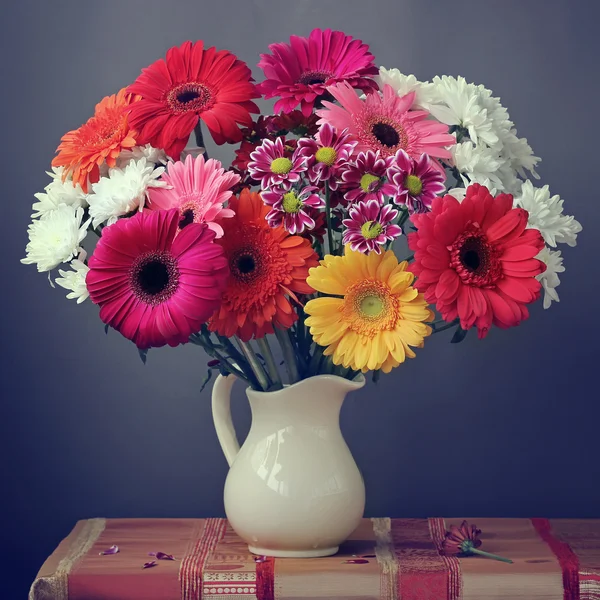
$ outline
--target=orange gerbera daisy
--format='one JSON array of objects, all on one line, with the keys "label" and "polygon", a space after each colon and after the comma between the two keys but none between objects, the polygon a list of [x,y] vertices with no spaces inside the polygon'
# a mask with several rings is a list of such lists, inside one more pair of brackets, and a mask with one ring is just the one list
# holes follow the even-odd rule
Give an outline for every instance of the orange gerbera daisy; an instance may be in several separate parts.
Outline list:
[{"label": "orange gerbera daisy", "polygon": [[228,337],[235,335],[245,341],[272,333],[274,325],[281,329],[289,329],[298,318],[289,299],[296,300],[296,294],[310,294],[315,290],[306,283],[309,268],[318,265],[318,258],[307,239],[290,234],[281,227],[271,228],[265,218],[270,208],[264,205],[259,194],[243,189],[239,197],[230,198],[228,207],[235,211],[235,217],[221,220],[224,235],[215,242],[222,246],[229,261],[230,274],[226,290],[223,295],[220,308],[214,314],[209,325],[210,329]]},{"label": "orange gerbera daisy", "polygon": [[57,149],[57,155],[52,162],[52,166],[65,166],[63,175],[65,179],[71,174],[74,185],[79,183],[84,192],[88,192],[88,183],[96,183],[99,179],[99,168],[105,161],[108,167],[114,167],[118,156],[122,150],[133,148],[136,144],[136,132],[129,128],[128,120],[129,106],[141,97],[126,93],[126,88],[122,88],[117,94],[106,97],[95,106],[95,115],[79,128],[68,132],[61,138],[61,142]]}]

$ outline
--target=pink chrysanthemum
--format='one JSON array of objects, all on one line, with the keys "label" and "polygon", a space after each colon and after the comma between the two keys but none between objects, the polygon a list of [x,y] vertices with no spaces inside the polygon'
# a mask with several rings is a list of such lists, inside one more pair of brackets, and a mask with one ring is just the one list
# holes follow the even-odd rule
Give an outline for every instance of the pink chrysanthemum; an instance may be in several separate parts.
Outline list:
[{"label": "pink chrysanthemum", "polygon": [[343,244],[350,244],[351,250],[366,253],[373,251],[377,253],[381,253],[381,246],[402,234],[402,229],[392,222],[397,218],[399,211],[394,209],[389,203],[382,207],[378,201],[373,199],[366,202],[360,202],[350,207],[348,213],[350,218],[343,220],[343,224],[346,228],[343,235]]},{"label": "pink chrysanthemum", "polygon": [[477,326],[479,338],[485,337],[493,324],[504,329],[518,325],[530,315],[526,305],[539,299],[541,284],[535,277],[546,270],[545,264],[536,257],[545,245],[538,229],[527,229],[528,212],[520,208],[513,208],[513,197],[509,193],[493,197],[487,188],[478,184],[471,184],[462,203],[450,195],[434,198],[431,212],[413,215],[412,220],[418,230],[408,236],[409,248],[416,253],[409,269],[417,276],[416,286],[430,304],[435,304],[443,319],[449,322],[459,318],[462,330]]},{"label": "pink chrysanthemum", "polygon": [[179,230],[192,223],[206,223],[215,233],[217,238],[223,236],[223,229],[216,221],[222,218],[230,217],[234,215],[233,211],[222,206],[232,195],[231,187],[238,183],[240,179],[239,175],[223,169],[220,162],[214,159],[205,160],[202,154],[196,158],[188,154],[184,163],[180,161],[168,164],[167,171],[162,178],[171,188],[150,188],[148,208],[155,210],[161,210],[177,208],[180,215]]},{"label": "pink chrysanthemum", "polygon": [[429,211],[433,200],[436,196],[445,192],[445,174],[433,165],[432,161],[425,153],[418,159],[413,159],[403,150],[399,150],[395,156],[387,174],[388,178],[397,188],[396,203],[406,205],[411,214]]},{"label": "pink chrysanthemum", "polygon": [[342,174],[343,187],[347,190],[344,197],[349,202],[367,201],[375,198],[382,205],[386,195],[395,195],[396,187],[387,180],[387,172],[392,163],[392,157],[381,157],[379,152],[368,151],[359,154],[353,164],[348,164]]},{"label": "pink chrysanthemum", "polygon": [[307,38],[291,36],[289,45],[284,43],[276,43],[269,46],[272,55],[262,54],[258,66],[264,71],[266,80],[257,86],[265,98],[280,97],[274,106],[274,111],[289,113],[299,104],[304,115],[308,116],[312,111],[316,99],[326,94],[327,87],[338,82],[345,81],[349,86],[367,92],[378,88],[370,77],[378,74],[373,55],[369,51],[369,47],[360,40],[354,39],[340,31],[314,29]]},{"label": "pink chrysanthemum", "polygon": [[90,260],[86,283],[92,301],[100,306],[100,318],[142,349],[185,343],[191,334],[197,332],[219,305],[229,272],[227,260],[221,247],[213,242],[216,234],[205,225],[191,224],[177,235],[180,213],[176,210],[163,211],[144,211],[105,228]]},{"label": "pink chrysanthemum", "polygon": [[401,149],[406,151],[409,156],[417,158],[424,153],[436,158],[450,158],[451,154],[445,147],[455,143],[455,138],[448,133],[448,126],[428,118],[429,112],[422,110],[411,110],[416,94],[412,92],[402,97],[398,96],[391,86],[385,85],[382,94],[378,92],[369,93],[364,100],[360,99],[352,88],[345,82],[327,88],[341,106],[326,101],[322,102],[326,108],[317,111],[320,124],[328,122],[339,131],[346,129],[359,141],[355,151],[379,150],[383,156],[391,156]]},{"label": "pink chrysanthemum", "polygon": [[298,141],[298,155],[306,157],[308,161],[308,168],[307,175],[312,184],[328,180],[330,189],[335,190],[338,184],[337,178],[341,168],[347,163],[357,143],[345,130],[339,134],[327,123],[322,125],[315,139],[303,138]]},{"label": "pink chrysanthemum", "polygon": [[248,164],[248,170],[251,177],[260,182],[263,189],[269,189],[273,187],[279,187],[286,190],[290,189],[292,185],[300,180],[300,174],[307,169],[307,159],[295,153],[290,158],[285,146],[284,138],[278,137],[274,142],[266,138],[250,155],[251,160]]},{"label": "pink chrysanthemum", "polygon": [[306,230],[312,230],[315,226],[315,221],[310,214],[312,209],[322,208],[325,204],[324,200],[318,194],[318,188],[314,186],[306,186],[298,192],[294,190],[287,191],[279,189],[262,192],[261,196],[265,204],[272,208],[265,218],[271,227],[276,227],[283,225],[284,229],[293,235],[302,233]]}]

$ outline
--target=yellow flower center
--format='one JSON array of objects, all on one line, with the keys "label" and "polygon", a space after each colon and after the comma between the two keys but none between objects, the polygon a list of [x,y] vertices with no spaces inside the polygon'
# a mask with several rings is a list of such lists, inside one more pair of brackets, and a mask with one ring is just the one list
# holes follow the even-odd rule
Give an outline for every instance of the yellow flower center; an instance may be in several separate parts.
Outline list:
[{"label": "yellow flower center", "polygon": [[372,183],[378,181],[379,181],[380,178],[371,174],[367,173],[362,176],[360,181],[360,185],[361,189],[365,192],[368,192]]},{"label": "yellow flower center", "polygon": [[394,330],[400,317],[399,308],[399,302],[386,283],[374,280],[362,280],[350,286],[346,294],[343,311],[345,319],[349,324],[349,328],[359,334],[372,338],[381,330]]},{"label": "yellow flower center", "polygon": [[371,318],[377,318],[383,311],[385,307],[384,300],[380,297],[376,295],[365,295],[360,301],[360,311],[362,315]]},{"label": "yellow flower center", "polygon": [[279,157],[272,161],[270,168],[271,172],[278,174],[284,174],[289,173],[292,168],[293,164],[291,160],[287,158],[283,157]]},{"label": "yellow flower center", "polygon": [[302,207],[302,203],[293,191],[291,191],[283,195],[283,200],[282,204],[283,210],[287,213],[298,213]]},{"label": "yellow flower center", "polygon": [[328,166],[332,166],[335,162],[337,158],[337,154],[334,148],[330,147],[322,147],[317,150],[315,157],[318,162],[326,164]]},{"label": "yellow flower center", "polygon": [[375,221],[366,221],[361,227],[361,233],[365,239],[375,239],[380,235],[383,230],[383,228],[381,224]]},{"label": "yellow flower center", "polygon": [[410,174],[406,178],[405,185],[408,191],[411,196],[418,196],[422,192],[423,184],[420,178],[414,175]]}]

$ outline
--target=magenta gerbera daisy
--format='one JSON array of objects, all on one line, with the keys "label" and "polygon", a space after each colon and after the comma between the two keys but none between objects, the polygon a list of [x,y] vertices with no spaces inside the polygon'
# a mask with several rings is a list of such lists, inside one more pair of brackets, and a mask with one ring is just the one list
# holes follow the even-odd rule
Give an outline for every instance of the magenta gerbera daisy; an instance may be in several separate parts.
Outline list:
[{"label": "magenta gerbera daisy", "polygon": [[410,110],[413,105],[415,96],[414,91],[400,98],[390,85],[384,85],[383,94],[377,91],[368,94],[364,100],[360,99],[348,83],[340,83],[327,89],[342,106],[326,101],[322,102],[326,108],[317,111],[320,124],[328,122],[339,131],[346,130],[358,140],[356,152],[370,150],[380,151],[383,156],[391,156],[401,149],[406,151],[409,156],[417,158],[424,153],[436,158],[450,158],[451,154],[446,147],[455,143],[455,138],[448,133],[448,126],[429,118],[429,112],[422,110]]},{"label": "magenta gerbera daisy", "polygon": [[213,242],[216,233],[203,224],[191,224],[177,235],[180,216],[177,210],[163,211],[144,211],[105,228],[90,260],[86,283],[92,301],[100,306],[100,318],[142,349],[185,343],[191,334],[197,332],[218,306],[228,278],[228,263],[222,248]]},{"label": "magenta gerbera daisy", "polygon": [[283,225],[284,229],[293,235],[302,233],[306,230],[312,230],[315,226],[315,221],[310,213],[315,209],[322,208],[325,204],[324,199],[320,197],[316,186],[307,186],[299,191],[276,189],[262,192],[261,196],[265,204],[272,208],[265,218],[271,227],[276,227]]},{"label": "magenta gerbera daisy", "polygon": [[445,174],[435,167],[431,160],[425,153],[418,159],[413,159],[403,150],[399,150],[395,156],[393,162],[387,171],[388,179],[397,187],[396,203],[406,205],[410,213],[420,213],[429,211],[433,200],[437,195],[445,193]]},{"label": "magenta gerbera daisy", "polygon": [[379,152],[368,151],[359,154],[354,163],[348,163],[342,173],[343,188],[347,190],[344,196],[348,202],[355,202],[375,199],[382,205],[386,195],[390,196],[396,194],[396,188],[387,178],[388,169],[392,164],[392,157],[382,157]]},{"label": "magenta gerbera daisy", "polygon": [[307,175],[311,183],[315,184],[322,181],[329,181],[329,188],[335,190],[338,184],[337,178],[341,167],[347,163],[356,145],[356,141],[345,131],[338,133],[326,122],[320,129],[315,139],[303,138],[298,141],[297,155],[306,157],[308,161]]},{"label": "magenta gerbera daisy", "polygon": [[232,196],[232,187],[240,181],[239,175],[224,169],[219,161],[212,159],[205,160],[203,154],[195,158],[188,154],[184,162],[180,161],[168,164],[166,173],[162,176],[162,180],[166,182],[170,188],[151,188],[150,192],[154,191],[162,193],[149,193],[149,208],[156,210],[161,210],[177,208],[180,215],[179,230],[192,223],[205,223],[216,233],[216,237],[222,237],[223,229],[216,221],[222,218],[234,216],[233,210],[223,207],[224,203]]},{"label": "magenta gerbera daisy", "polygon": [[273,187],[279,187],[286,190],[290,189],[292,185],[300,180],[301,173],[307,169],[307,159],[294,152],[290,157],[283,138],[279,136],[274,142],[266,138],[250,155],[251,160],[248,164],[248,170],[251,177],[260,182],[263,189],[269,189]]},{"label": "magenta gerbera daisy", "polygon": [[327,87],[338,82],[345,81],[350,87],[359,89],[365,92],[377,89],[376,83],[370,78],[378,73],[373,56],[369,51],[369,47],[360,40],[351,37],[340,31],[322,30],[317,28],[312,31],[308,38],[290,36],[290,44],[276,43],[269,46],[272,55],[262,54],[258,65],[264,72],[266,80],[257,86],[265,98],[280,97],[274,106],[274,111],[289,113],[299,104],[304,115],[308,116],[312,111],[316,99],[326,94]]},{"label": "magenta gerbera daisy", "polygon": [[348,212],[349,218],[343,220],[343,224],[346,228],[343,234],[343,244],[349,244],[352,250],[367,253],[373,251],[381,253],[381,246],[402,234],[401,227],[393,223],[400,212],[387,203],[383,208],[377,200],[370,200],[365,202],[360,202],[350,207]]}]

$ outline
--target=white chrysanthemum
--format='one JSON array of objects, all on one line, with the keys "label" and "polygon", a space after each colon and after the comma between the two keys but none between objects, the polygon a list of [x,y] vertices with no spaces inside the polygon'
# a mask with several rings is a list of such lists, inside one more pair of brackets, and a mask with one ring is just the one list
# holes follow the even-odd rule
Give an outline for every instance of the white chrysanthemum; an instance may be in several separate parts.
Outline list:
[{"label": "white chrysanthemum", "polygon": [[53,167],[53,171],[46,173],[52,177],[52,182],[46,186],[44,192],[33,194],[38,201],[32,205],[34,212],[31,218],[37,218],[50,211],[55,209],[61,204],[65,204],[76,208],[81,207],[85,208],[88,204],[87,199],[88,195],[84,192],[79,184],[73,185],[72,179],[68,178],[63,182],[62,178],[64,167]]},{"label": "white chrysanthemum", "polygon": [[548,309],[551,305],[552,301],[556,302],[560,302],[556,289],[560,284],[560,280],[557,274],[564,272],[563,260],[561,256],[561,251],[555,251],[551,250],[547,247],[543,247],[545,248],[535,257],[545,263],[546,267],[545,272],[535,276],[542,284],[544,291],[543,308]]},{"label": "white chrysanthemum", "polygon": [[126,149],[122,151],[117,159],[117,167],[121,169],[125,168],[131,160],[137,160],[144,158],[150,163],[157,165],[159,164],[166,165],[171,160],[167,155],[163,149],[155,148],[148,144],[141,146],[137,146],[131,149]]},{"label": "white chrysanthemum", "polygon": [[529,171],[538,180],[539,176],[535,169],[541,159],[533,155],[533,151],[526,138],[518,138],[516,129],[512,128],[505,132],[501,133],[502,150],[504,155],[510,163],[511,168],[519,174],[525,180],[527,177],[525,170]]},{"label": "white chrysanthemum", "polygon": [[110,225],[116,222],[119,217],[136,210],[142,210],[147,194],[148,189],[154,187],[167,187],[167,183],[158,179],[165,171],[164,167],[155,168],[154,164],[149,162],[143,157],[138,160],[131,160],[124,169],[114,168],[109,170],[108,177],[103,177],[96,183],[92,184],[93,195],[89,197],[89,209],[94,228],[103,223]]},{"label": "white chrysanthemum", "polygon": [[391,86],[400,97],[415,91],[415,101],[413,106],[423,108],[429,111],[429,107],[436,102],[436,93],[434,88],[431,83],[419,81],[413,74],[405,75],[396,68],[388,69],[380,66],[379,73],[375,78],[381,90],[386,84]]},{"label": "white chrysanthemum", "polygon": [[39,272],[49,271],[62,263],[69,262],[79,251],[81,242],[85,238],[90,219],[82,224],[84,213],[83,207],[77,208],[63,204],[52,211],[46,213],[40,218],[32,222],[28,227],[29,242],[26,248],[27,256],[20,261],[25,264],[36,264]]},{"label": "white chrysanthemum", "polygon": [[66,296],[69,299],[75,299],[78,305],[88,298],[89,294],[86,284],[86,276],[90,268],[80,259],[73,259],[70,264],[73,270],[65,271],[59,269],[59,273],[60,277],[55,280],[56,284],[70,291]]},{"label": "white chrysanthemum", "polygon": [[472,84],[468,84],[463,77],[456,78],[448,76],[436,77],[432,81],[437,97],[437,103],[445,105],[444,110],[440,110],[433,104],[429,109],[432,115],[445,124],[457,126],[467,130],[470,138],[475,144],[484,143],[491,147],[498,145],[499,139],[494,122],[482,104],[478,88]]},{"label": "white chrysanthemum", "polygon": [[576,246],[577,235],[582,229],[581,225],[573,216],[563,215],[563,201],[557,194],[551,197],[548,185],[538,188],[534,187],[531,181],[527,180],[523,183],[520,194],[515,197],[514,205],[527,210],[529,214],[528,227],[539,229],[546,243],[555,248],[558,243],[565,243],[571,246]]},{"label": "white chrysanthemum", "polygon": [[479,183],[483,185],[491,184],[493,188],[503,190],[503,185],[501,180],[497,174],[498,169],[503,165],[496,152],[489,148],[482,146],[477,146],[469,141],[465,141],[457,144],[450,149],[452,156],[452,160],[454,165],[462,175],[464,185],[467,186],[471,183]]}]

